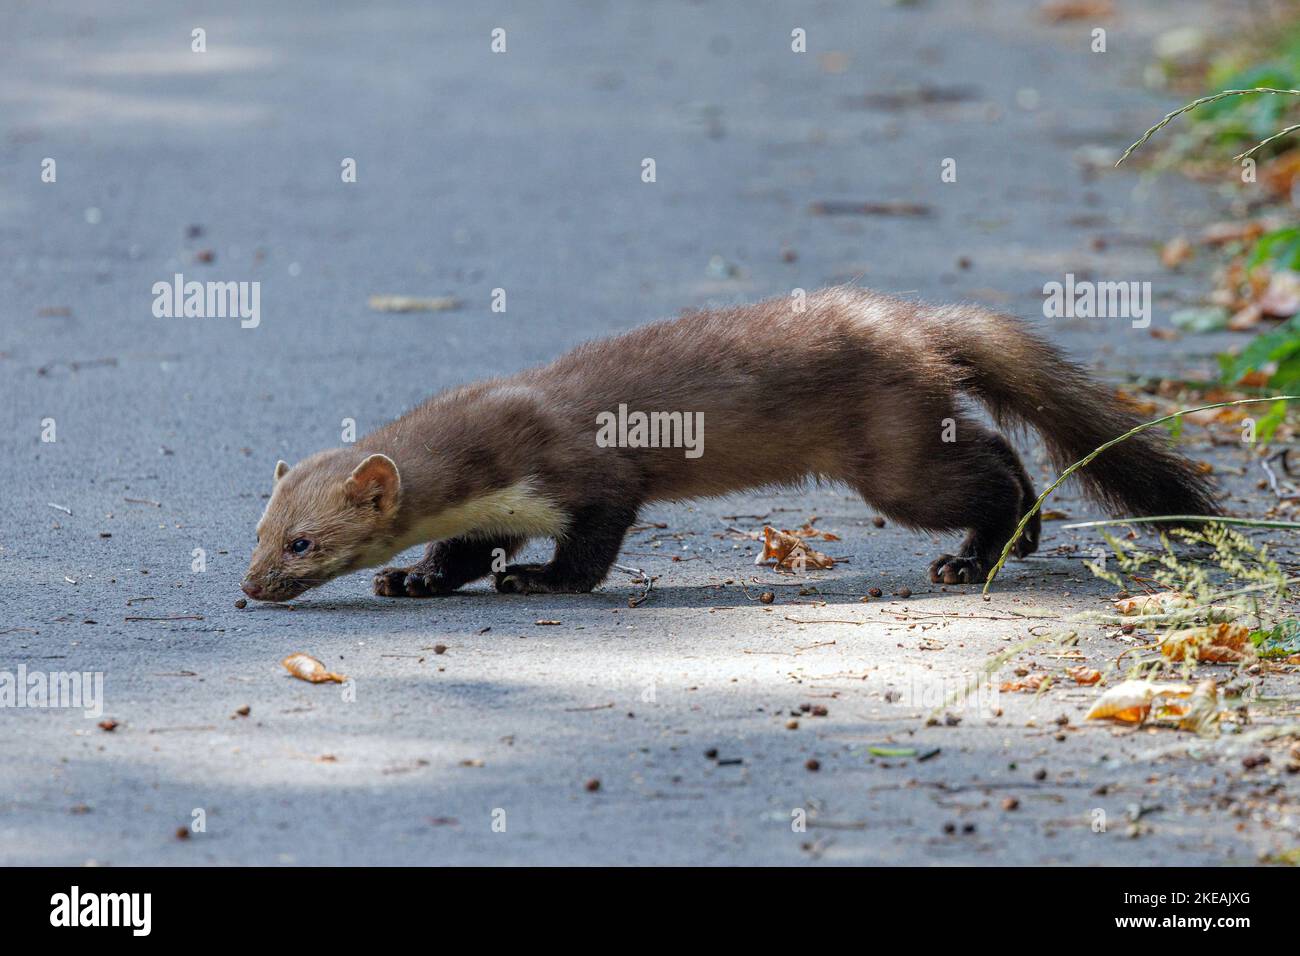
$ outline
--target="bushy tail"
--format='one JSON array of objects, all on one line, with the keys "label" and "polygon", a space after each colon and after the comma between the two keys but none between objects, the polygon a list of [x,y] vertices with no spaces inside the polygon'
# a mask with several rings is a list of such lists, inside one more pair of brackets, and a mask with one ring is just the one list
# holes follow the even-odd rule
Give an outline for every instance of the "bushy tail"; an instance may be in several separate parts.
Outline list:
[{"label": "bushy tail", "polygon": [[[973,307],[953,307],[937,325],[943,330],[943,346],[965,374],[962,386],[986,403],[1000,421],[1009,418],[1028,424],[1042,435],[1057,467],[1063,468],[1141,423],[1125,411],[1114,394],[1015,319]],[[1147,429],[1107,449],[1076,474],[1090,494],[1116,516],[1217,515],[1222,513],[1209,482],[1193,463],[1174,451],[1163,428]]]}]

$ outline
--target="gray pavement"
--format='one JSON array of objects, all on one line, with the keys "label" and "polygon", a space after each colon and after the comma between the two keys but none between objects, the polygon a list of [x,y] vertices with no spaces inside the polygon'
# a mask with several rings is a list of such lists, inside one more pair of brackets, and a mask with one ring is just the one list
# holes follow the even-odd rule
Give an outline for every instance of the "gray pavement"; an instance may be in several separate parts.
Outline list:
[{"label": "gray pavement", "polygon": [[[344,418],[367,431],[445,386],[546,361],[575,343],[697,306],[745,301],[845,280],[933,300],[973,299],[1020,313],[1110,376],[1210,371],[1214,338],[1162,342],[1120,320],[1044,321],[1041,287],[1067,273],[1155,283],[1157,328],[1202,282],[1160,270],[1153,243],[1215,216],[1211,195],[1189,183],[1097,168],[1175,101],[1140,88],[1153,35],[1182,22],[1212,23],[1222,5],[1153,3],[1109,23],[1109,53],[1088,52],[1088,24],[1047,25],[1024,3],[835,3],[361,4],[324,13],[311,3],[136,3],[120,10],[85,1],[14,4],[0,33],[0,439],[0,670],[103,672],[107,731],[71,709],[0,709],[0,863],[209,864],[1245,863],[1296,846],[1295,783],[1274,764],[1245,780],[1236,756],[1192,751],[1184,735],[1081,725],[1092,689],[999,695],[998,708],[959,707],[960,725],[926,726],[928,703],[1031,633],[1024,612],[1061,615],[1103,607],[1106,593],[1060,545],[1091,550],[1098,539],[1048,526],[1044,553],[1009,566],[989,604],[967,589],[931,587],[922,571],[944,540],[874,525],[867,507],[836,488],[650,509],[621,559],[658,577],[643,606],[626,574],[585,597],[466,595],[420,603],[371,597],[367,575],[344,578],[285,607],[234,605],[274,465],[338,443]],[[843,539],[825,548],[846,562],[797,582],[753,566],[754,545],[726,528],[797,527],[810,515]],[[261,282],[261,320],[154,318],[152,285],[185,278]],[[349,689],[293,681],[277,662],[305,650],[355,679]],[[457,296],[459,311],[392,314],[367,309],[369,295]],[[821,201],[921,202],[926,216],[813,215]],[[1126,646],[1096,626],[1080,630],[1080,651],[1099,664]],[[913,746],[931,759],[874,757],[870,746]],[[1054,644],[1019,658],[1059,670]],[[1055,505],[1081,518],[1092,513],[1068,493]],[[1049,477],[1035,441],[1024,442],[1037,476]],[[807,29],[808,53],[789,51],[793,28]],[[958,160],[957,183],[939,182],[945,157]],[[507,53],[489,51],[492,28],[506,29]],[[340,182],[344,157],[357,160],[357,183]],[[190,52],[193,28],[206,29],[207,53]],[[507,312],[490,311],[494,288],[507,290]],[[57,182],[40,181],[44,158],[57,161]],[[657,182],[641,182],[643,158],[655,159]],[[199,810],[207,828],[180,840]],[[1219,472],[1246,463],[1227,448]]]}]

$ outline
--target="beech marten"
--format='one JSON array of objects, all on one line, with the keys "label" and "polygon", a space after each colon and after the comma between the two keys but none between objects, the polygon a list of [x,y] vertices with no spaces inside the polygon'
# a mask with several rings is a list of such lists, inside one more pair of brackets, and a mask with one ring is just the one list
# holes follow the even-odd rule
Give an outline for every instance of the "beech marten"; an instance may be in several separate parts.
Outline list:
[{"label": "beech marten", "polygon": [[[885,517],[917,529],[968,532],[957,553],[940,555],[929,567],[931,582],[981,583],[1036,494],[1020,458],[1003,436],[979,424],[958,402],[963,391],[984,402],[998,420],[1026,423],[1040,432],[1058,466],[1072,462],[1136,424],[1108,390],[1013,318],[970,305],[934,307],[856,288],[835,287],[809,295],[802,310],[787,299],[702,311],[582,345],[548,366],[448,390],[348,447],[320,451],[292,468],[279,461],[243,589],[256,600],[286,600],[344,573],[381,565],[412,545],[428,543],[424,557],[411,567],[384,567],[373,579],[377,595],[417,597],[448,594],[493,572],[500,592],[588,592],[606,577],[641,506],[773,486],[796,488],[809,479],[844,482]],[[1095,497],[1119,515],[1218,514],[1207,480],[1154,433],[1144,432],[1109,449],[1078,474]],[[554,538],[555,554],[547,564],[503,564],[531,538]],[[1015,548],[1019,557],[1037,549],[1041,527],[1036,515]],[[694,423],[693,448],[678,441]]]}]

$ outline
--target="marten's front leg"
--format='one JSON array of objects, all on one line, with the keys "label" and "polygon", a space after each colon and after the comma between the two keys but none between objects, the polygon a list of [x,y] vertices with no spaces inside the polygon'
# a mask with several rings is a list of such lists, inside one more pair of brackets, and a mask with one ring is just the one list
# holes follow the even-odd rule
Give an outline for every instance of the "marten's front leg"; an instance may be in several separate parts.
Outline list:
[{"label": "marten's front leg", "polygon": [[393,597],[426,597],[450,594],[463,586],[492,572],[494,561],[508,559],[523,545],[523,539],[502,538],[498,539],[454,539],[430,544],[420,562],[408,568],[386,567],[375,575],[373,588],[376,595]]},{"label": "marten's front leg", "polygon": [[604,579],[617,557],[625,534],[636,518],[637,507],[621,505],[596,505],[581,509],[575,513],[565,536],[558,540],[555,555],[548,564],[511,565],[495,576],[495,587],[501,593],[588,593]]}]

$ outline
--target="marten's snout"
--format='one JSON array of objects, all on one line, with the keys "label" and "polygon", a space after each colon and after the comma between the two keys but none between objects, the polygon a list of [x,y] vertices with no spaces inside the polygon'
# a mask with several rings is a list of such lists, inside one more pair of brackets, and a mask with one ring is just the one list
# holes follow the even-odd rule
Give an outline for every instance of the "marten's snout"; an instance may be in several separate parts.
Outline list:
[{"label": "marten's snout", "polygon": [[245,579],[241,584],[241,590],[251,598],[260,601],[263,597],[263,592],[262,587],[249,579]]}]

